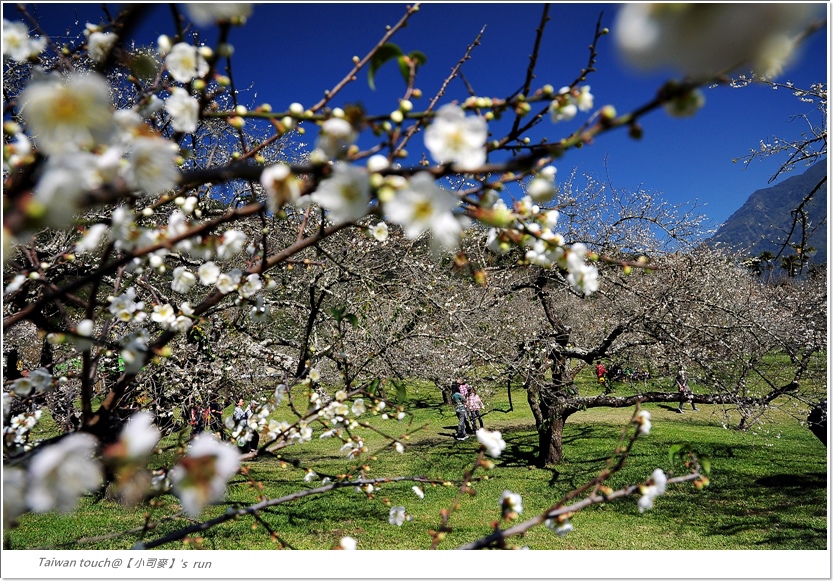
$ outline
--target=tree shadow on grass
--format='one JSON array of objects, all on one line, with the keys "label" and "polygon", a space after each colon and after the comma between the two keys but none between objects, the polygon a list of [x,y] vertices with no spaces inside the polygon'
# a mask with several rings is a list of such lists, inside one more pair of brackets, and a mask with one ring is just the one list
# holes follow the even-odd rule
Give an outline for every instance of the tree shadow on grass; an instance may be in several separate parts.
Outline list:
[{"label": "tree shadow on grass", "polygon": [[720,491],[722,498],[716,498],[712,505],[722,512],[721,523],[715,523],[708,534],[728,537],[760,534],[761,539],[754,541],[755,545],[771,549],[806,550],[827,549],[826,519],[827,515],[827,476],[824,472],[800,474],[780,473],[761,477],[742,486],[726,486]]}]

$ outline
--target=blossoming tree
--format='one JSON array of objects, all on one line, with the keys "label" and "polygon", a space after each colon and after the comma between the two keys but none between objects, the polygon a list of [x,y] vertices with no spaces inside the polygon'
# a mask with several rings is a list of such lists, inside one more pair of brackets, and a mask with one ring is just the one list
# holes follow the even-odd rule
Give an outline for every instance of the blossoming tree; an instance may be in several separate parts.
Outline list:
[{"label": "blossoming tree", "polygon": [[[425,317],[412,301],[397,304],[397,290],[372,276],[406,242],[426,246],[434,262],[451,261],[477,283],[486,284],[486,269],[467,258],[479,227],[484,249],[520,253],[534,280],[557,279],[578,303],[600,291],[600,268],[618,271],[656,266],[607,251],[602,238],[574,245],[558,228],[554,161],[565,152],[621,128],[638,137],[641,117],[663,107],[675,115],[692,114],[702,103],[699,87],[718,81],[737,64],[752,63],[765,77],[776,72],[811,17],[804,5],[755,8],[774,17],[749,21],[749,31],[708,26],[707,59],[684,31],[690,21],[676,9],[635,5],[623,9],[616,39],[626,56],[648,67],[661,54],[691,73],[684,82],[669,82],[649,104],[622,115],[609,105],[598,108],[586,82],[596,56],[592,46],[587,67],[562,89],[535,81],[536,46],[522,89],[502,98],[446,96],[446,82],[421,110],[416,107],[421,52],[404,53],[390,40],[420,10],[418,5],[403,7],[403,16],[319,103],[276,110],[266,103],[242,104],[222,66],[233,58],[230,38],[258,6],[227,3],[172,5],[176,28],[150,49],[131,46],[130,33],[147,12],[135,4],[102,24],[89,24],[80,42],[59,46],[45,34],[29,32],[35,20],[23,9],[24,22],[3,22],[4,94],[4,335],[31,324],[45,337],[40,366],[19,377],[4,377],[4,528],[26,511],[73,510],[80,496],[109,482],[122,502],[134,504],[156,494],[174,493],[186,515],[198,519],[206,505],[222,498],[229,478],[240,469],[241,456],[233,445],[259,440],[258,454],[267,454],[320,437],[338,437],[349,459],[367,455],[361,416],[371,411],[399,420],[406,416],[381,390],[385,367],[369,364],[387,359],[388,370],[402,367],[393,359],[402,340],[424,334]],[[689,473],[670,478],[659,469],[642,481],[615,491],[605,486],[639,437],[650,434],[650,415],[638,409],[604,472],[537,516],[504,529],[497,526],[467,548],[502,546],[505,538],[542,524],[563,535],[571,530],[570,516],[587,506],[637,493],[643,511],[671,484],[707,481],[694,454],[688,458]],[[163,434],[176,434],[185,408],[195,397],[215,397],[245,361],[251,369],[268,365],[280,382],[259,395],[248,418],[226,420],[233,444],[208,433],[195,437],[169,467],[151,473],[147,462]],[[358,106],[334,107],[335,97],[365,69],[372,75],[391,58],[399,63],[406,85],[392,113],[368,114]],[[362,474],[331,479],[286,498],[264,500],[143,543],[148,548],[173,542],[194,532],[295,499],[351,486],[371,492],[380,481]],[[348,301],[358,287],[366,298],[385,290],[375,346],[351,332],[359,318]],[[38,442],[31,433],[42,415],[41,404],[58,391],[64,403],[66,431]],[[478,431],[479,454],[459,482],[462,495],[474,470],[491,467],[506,445],[498,432]],[[582,128],[562,138],[532,143],[526,135],[533,126],[584,117]],[[504,522],[516,521],[523,510],[520,496],[508,490],[497,500]],[[181,24],[188,21],[220,30],[217,44],[197,43]],[[426,257],[404,254],[417,289],[431,273]],[[333,394],[316,387],[327,360],[339,387]],[[409,160],[406,146],[421,137],[431,160]],[[724,7],[693,8],[712,24],[722,24]],[[310,152],[292,147],[289,137],[309,132],[315,140]],[[505,136],[489,136],[490,123],[500,117],[514,120]],[[501,193],[511,183],[523,183],[524,197],[513,202]],[[400,526],[408,517],[404,507],[391,507],[389,523]],[[488,311],[472,309],[455,314],[456,321],[474,321]],[[556,340],[555,359],[582,355]],[[449,513],[433,535],[432,548],[443,542]],[[448,80],[457,77],[479,38],[454,66]],[[293,410],[293,423],[272,417],[281,405]],[[373,134],[378,142],[364,150],[357,145],[360,134]],[[401,242],[390,254],[374,250],[391,237]],[[345,537],[338,548],[356,548],[356,540]],[[593,45],[609,32],[598,25]],[[453,190],[441,186],[444,178],[460,185]],[[401,453],[405,445],[394,438],[390,444]],[[475,286],[460,291],[477,298]],[[231,345],[244,346],[233,359]],[[446,277],[447,288],[463,286]],[[542,31],[550,8],[543,7]],[[80,414],[68,411],[77,400]]]}]

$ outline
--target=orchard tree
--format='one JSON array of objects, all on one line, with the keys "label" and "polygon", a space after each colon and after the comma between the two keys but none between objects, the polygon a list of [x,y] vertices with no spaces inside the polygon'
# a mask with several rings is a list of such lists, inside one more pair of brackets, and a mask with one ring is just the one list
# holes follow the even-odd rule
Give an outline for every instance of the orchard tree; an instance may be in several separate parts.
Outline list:
[{"label": "orchard tree", "polygon": [[[4,96],[4,335],[38,352],[38,366],[19,377],[4,375],[4,529],[25,511],[74,510],[81,495],[104,486],[129,505],[171,492],[193,520],[223,496],[228,481],[241,467],[237,445],[259,438],[258,455],[311,441],[315,432],[339,439],[352,469],[290,497],[264,500],[144,541],[146,549],[171,543],[198,531],[302,497],[393,481],[428,481],[419,474],[370,479],[361,463],[371,455],[363,436],[369,410],[397,421],[408,414],[385,390],[388,377],[396,390],[421,367],[423,377],[443,383],[452,369],[486,363],[520,370],[543,426],[574,373],[569,363],[624,349],[625,325],[634,325],[640,341],[671,342],[718,381],[709,401],[750,401],[783,390],[776,381],[766,395],[738,394],[705,350],[697,348],[690,310],[676,310],[685,292],[640,269],[677,273],[686,289],[706,292],[709,267],[677,271],[689,257],[645,256],[649,222],[682,239],[667,208],[635,198],[613,213],[559,198],[554,163],[561,155],[621,129],[639,137],[643,118],[658,109],[689,116],[702,104],[700,87],[727,82],[726,73],[743,64],[773,76],[794,45],[769,41],[819,28],[806,5],[751,6],[740,26],[725,26],[728,7],[688,5],[698,18],[680,18],[681,11],[643,5],[623,6],[615,28],[617,45],[633,63],[655,67],[659,55],[688,74],[684,81],[669,81],[644,105],[624,114],[596,103],[586,79],[596,72],[596,46],[608,33],[599,20],[586,66],[561,88],[536,80],[537,40],[520,89],[499,98],[447,93],[481,40],[476,38],[420,109],[419,68],[427,56],[417,50],[406,55],[391,40],[420,10],[413,4],[317,103],[276,110],[265,102],[243,102],[231,76],[234,34],[261,6],[239,3],[170,5],[171,26],[154,47],[137,47],[130,37],[149,9],[130,4],[60,47],[21,5],[22,22],[3,22]],[[636,397],[613,405],[637,405],[626,434],[606,470],[539,515],[505,529],[496,526],[466,548],[505,546],[505,539],[542,523],[562,535],[572,514],[593,504],[639,493],[642,511],[670,484],[707,481],[694,454],[687,458],[688,473],[671,478],[658,469],[644,481],[600,496],[598,489],[623,463],[637,439],[650,433],[650,416]],[[396,60],[406,83],[391,112],[367,112],[357,104],[336,105],[343,89],[367,70],[370,79],[388,60]],[[225,421],[233,443],[205,433],[187,442],[187,411],[195,402],[240,395],[254,398],[251,418]],[[505,446],[500,433],[480,430],[478,457],[458,481],[463,495],[475,470],[490,468]],[[566,310],[586,311],[597,304],[617,311],[613,329],[594,320],[576,348]],[[559,139],[531,140],[531,128],[578,117],[586,122]],[[173,464],[152,473],[147,466],[164,432],[178,441]],[[520,341],[500,336],[498,357],[490,340],[534,303],[542,310],[527,319]],[[45,406],[62,425],[63,433],[39,441],[33,434]],[[503,523],[518,519],[521,498],[507,490],[499,501]],[[709,332],[733,349],[740,343],[712,311]],[[690,20],[711,22],[707,51],[689,32]],[[421,138],[431,160],[409,160],[406,146]],[[788,354],[798,367],[814,347],[801,341]],[[217,43],[207,44],[191,25],[217,27]],[[448,532],[448,510],[433,534],[433,549]],[[526,193],[516,202],[502,194],[515,183]],[[652,46],[641,37],[646,25],[660,30]],[[271,417],[283,405],[292,412],[292,423]],[[389,522],[401,525],[406,510],[394,506]],[[544,5],[538,35],[544,32],[550,8]],[[392,449],[404,451],[403,441],[386,435]],[[361,149],[358,136],[373,136],[374,145]],[[770,327],[771,346],[787,343]],[[568,299],[562,306],[550,295],[555,288]],[[355,539],[343,538],[340,548],[355,548]],[[561,234],[562,215],[571,231]]]}]

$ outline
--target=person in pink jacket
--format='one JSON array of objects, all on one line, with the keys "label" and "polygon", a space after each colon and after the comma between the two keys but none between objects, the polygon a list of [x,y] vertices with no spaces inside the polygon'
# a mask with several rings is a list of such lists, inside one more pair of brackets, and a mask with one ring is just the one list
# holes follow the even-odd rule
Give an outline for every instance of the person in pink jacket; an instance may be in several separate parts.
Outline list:
[{"label": "person in pink jacket", "polygon": [[482,429],[484,426],[481,411],[485,407],[481,399],[478,395],[475,388],[470,385],[466,397],[466,405],[469,423],[470,423],[472,432],[474,432],[477,428],[476,424],[478,421]]}]

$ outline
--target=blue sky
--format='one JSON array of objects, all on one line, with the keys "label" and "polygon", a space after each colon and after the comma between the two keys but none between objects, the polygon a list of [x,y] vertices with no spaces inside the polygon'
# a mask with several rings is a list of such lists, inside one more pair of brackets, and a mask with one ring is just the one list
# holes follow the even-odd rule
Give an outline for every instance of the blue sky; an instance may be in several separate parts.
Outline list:
[{"label": "blue sky", "polygon": [[[722,87],[705,90],[706,106],[692,118],[678,119],[656,110],[643,120],[644,138],[636,142],[620,130],[603,136],[590,146],[569,152],[556,164],[563,179],[574,167],[621,190],[646,189],[674,203],[696,201],[715,226],[726,219],[756,190],[767,186],[783,158],[753,162],[747,169],[730,161],[774,135],[784,138],[798,135],[803,128],[793,115],[812,112],[815,106],[801,103],[787,91],[752,86],[741,90]],[[405,3],[290,3],[257,5],[245,27],[232,29],[230,41],[235,47],[233,71],[241,102],[249,106],[268,101],[277,111],[295,101],[310,106],[351,69],[353,55],[364,57],[385,31],[404,14]],[[509,96],[523,81],[543,7],[541,3],[426,3],[393,40],[406,52],[418,49],[427,55],[427,63],[420,69],[417,85],[426,95],[414,105],[423,107],[484,25],[483,39],[462,71],[478,95],[500,97]],[[603,12],[603,26],[613,27],[619,5],[594,3],[552,4],[533,88],[548,83],[557,88],[571,82],[586,63],[597,19]],[[611,103],[621,113],[648,102],[673,71],[643,76],[626,68],[617,56],[611,35],[600,40],[595,72],[588,79],[597,107]],[[378,72],[375,91],[369,91],[365,72],[332,102],[335,107],[360,101],[371,114],[392,112],[405,86],[392,62]],[[777,79],[805,87],[814,82],[829,81],[828,31],[821,31],[804,46],[799,60]],[[102,14],[100,4],[39,4],[36,9],[44,32],[59,35],[82,29],[86,21],[98,22]],[[151,44],[159,33],[173,31],[170,9],[158,5],[135,35],[138,44]],[[555,125],[546,120],[535,132],[555,142],[577,126],[577,121]],[[468,96],[462,81],[454,80],[441,104]],[[214,42],[217,31],[207,28],[201,30],[208,45]],[[4,18],[18,18],[13,5],[4,4]]]}]

